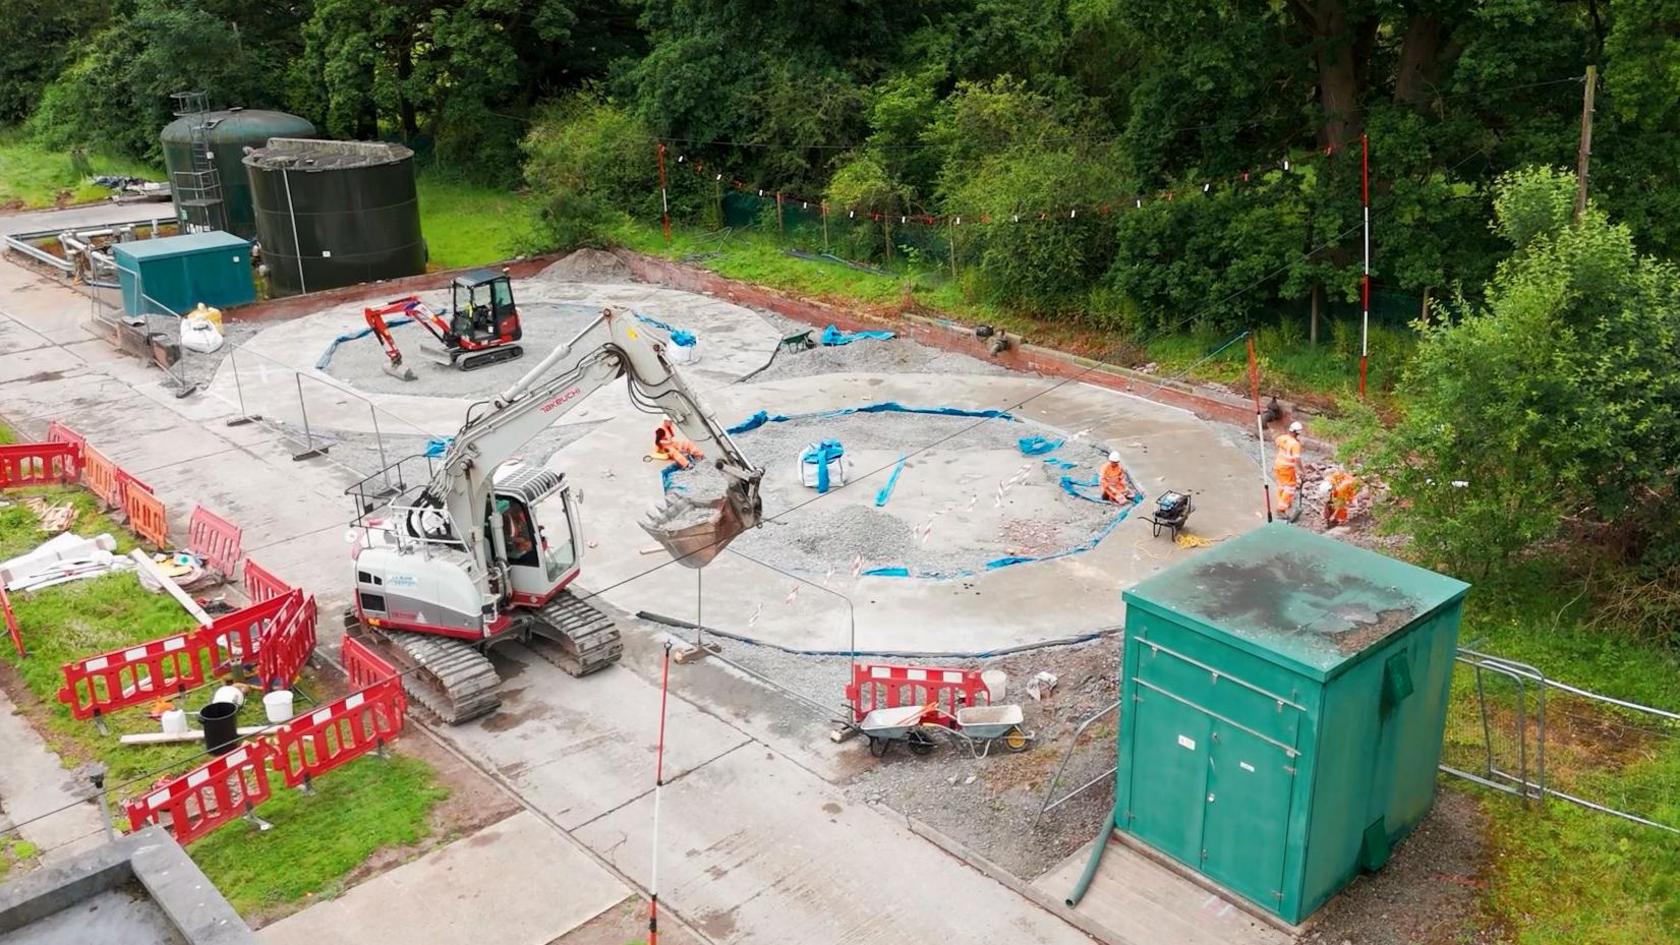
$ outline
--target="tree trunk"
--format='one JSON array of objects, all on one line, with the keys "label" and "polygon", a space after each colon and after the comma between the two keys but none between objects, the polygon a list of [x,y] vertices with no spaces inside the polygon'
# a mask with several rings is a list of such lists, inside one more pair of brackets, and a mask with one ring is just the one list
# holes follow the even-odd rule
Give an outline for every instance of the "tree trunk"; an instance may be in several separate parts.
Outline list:
[{"label": "tree trunk", "polygon": [[408,87],[413,71],[413,58],[412,49],[407,41],[399,42],[400,50],[397,61],[396,70],[399,114],[402,132],[405,141],[414,142],[419,136],[419,132],[415,107],[408,93]]},{"label": "tree trunk", "polygon": [[1412,17],[1407,27],[1403,41],[1395,79],[1394,102],[1423,108],[1429,102],[1431,89],[1438,76],[1443,29],[1439,16],[1425,14]]},{"label": "tree trunk", "polygon": [[1310,343],[1315,347],[1318,343],[1319,337],[1321,285],[1316,282],[1312,286],[1310,300],[1310,324],[1309,337]]},{"label": "tree trunk", "polygon": [[1362,128],[1360,69],[1355,50],[1360,44],[1354,30],[1349,25],[1343,0],[1317,0],[1311,4],[1308,17],[1316,52],[1320,104],[1323,111],[1323,123],[1320,130],[1320,144],[1341,151],[1358,138]]}]

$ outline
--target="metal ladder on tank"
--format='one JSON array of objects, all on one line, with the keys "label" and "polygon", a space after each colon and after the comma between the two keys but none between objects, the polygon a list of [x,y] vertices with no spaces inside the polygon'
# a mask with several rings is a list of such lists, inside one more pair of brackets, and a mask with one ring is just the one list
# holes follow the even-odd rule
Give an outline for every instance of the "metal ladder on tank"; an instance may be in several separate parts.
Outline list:
[{"label": "metal ladder on tank", "polygon": [[176,205],[184,215],[187,229],[196,232],[226,229],[226,217],[221,180],[214,161],[209,134],[212,124],[210,119],[206,93],[198,91],[172,93],[176,105],[175,116],[187,119],[189,135],[189,169],[172,173],[170,182]]}]

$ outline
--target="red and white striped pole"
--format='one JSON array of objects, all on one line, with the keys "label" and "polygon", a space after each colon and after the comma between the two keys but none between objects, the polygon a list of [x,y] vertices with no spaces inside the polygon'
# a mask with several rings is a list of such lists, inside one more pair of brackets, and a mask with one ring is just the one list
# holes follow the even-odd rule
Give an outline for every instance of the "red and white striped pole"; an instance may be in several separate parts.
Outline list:
[{"label": "red and white striped pole", "polygon": [[1265,463],[1265,439],[1264,411],[1260,404],[1258,364],[1253,332],[1249,332],[1247,339],[1248,366],[1257,427],[1257,445],[1260,473],[1263,489],[1263,500],[1267,522],[1273,521],[1273,509],[1269,478]]},{"label": "red and white striped pole", "polygon": [[660,142],[657,152],[662,202],[662,229],[665,242],[669,244],[671,237],[671,229],[669,217],[669,208],[667,178],[665,162],[666,145]]},{"label": "red and white striped pole", "polygon": [[665,741],[665,729],[671,644],[666,641],[662,673],[659,730],[656,757],[656,782],[655,786],[652,843],[652,862],[650,884],[650,901],[648,945],[658,945],[658,883],[660,806],[663,780],[663,752]]},{"label": "red and white striped pole", "polygon": [[1368,362],[1368,346],[1370,291],[1370,216],[1368,135],[1361,133],[1362,157],[1363,254],[1362,297],[1362,325],[1359,379],[1359,394],[1361,398],[1365,397]]}]

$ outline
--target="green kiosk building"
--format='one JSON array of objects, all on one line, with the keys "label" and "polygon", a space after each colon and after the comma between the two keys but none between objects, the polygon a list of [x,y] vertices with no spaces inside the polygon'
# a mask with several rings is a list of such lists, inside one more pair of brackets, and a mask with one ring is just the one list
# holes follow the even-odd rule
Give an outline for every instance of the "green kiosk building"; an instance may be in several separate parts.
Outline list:
[{"label": "green kiosk building", "polygon": [[1462,605],[1468,584],[1280,522],[1228,541],[1125,591],[1126,616],[1115,828],[1291,924],[1306,918],[1359,873],[1383,866],[1391,848],[1420,822],[1432,806]]}]

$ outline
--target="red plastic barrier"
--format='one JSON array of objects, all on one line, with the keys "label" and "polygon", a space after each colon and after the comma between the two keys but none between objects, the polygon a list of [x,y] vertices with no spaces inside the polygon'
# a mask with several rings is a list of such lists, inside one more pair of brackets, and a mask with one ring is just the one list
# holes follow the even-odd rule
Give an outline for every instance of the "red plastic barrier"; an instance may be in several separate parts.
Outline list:
[{"label": "red plastic barrier", "polygon": [[72,443],[50,443],[15,444],[0,446],[0,488],[76,482],[79,477],[81,449]]},{"label": "red plastic barrier", "polygon": [[118,468],[117,473],[122,482],[122,506],[128,518],[129,527],[137,534],[149,540],[160,549],[169,547],[169,531],[166,510],[162,502],[137,480],[127,476]]},{"label": "red plastic barrier", "polygon": [[347,635],[342,642],[341,659],[351,686],[357,689],[363,689],[383,680],[391,679],[397,676],[396,668],[364,643]]},{"label": "red plastic barrier", "polygon": [[249,813],[271,796],[267,765],[275,750],[265,742],[254,742],[238,748],[174,779],[161,787],[125,804],[131,830],[139,830],[148,823],[158,823],[171,833],[179,844],[184,846],[204,836],[223,824]]},{"label": "red plastic barrier", "polygon": [[240,610],[214,618],[207,632],[217,646],[216,667],[218,671],[230,665],[256,666],[266,636],[278,629],[279,623],[290,617],[288,607],[294,608],[301,605],[301,592],[295,592],[298,598],[292,599],[285,596],[271,598]]},{"label": "red plastic barrier", "polygon": [[284,602],[281,614],[276,617],[273,628],[264,635],[258,653],[258,671],[265,689],[289,688],[295,681],[316,645],[316,600],[312,597],[304,598],[302,590],[294,590],[280,600]]},{"label": "red plastic barrier", "polygon": [[288,593],[292,588],[283,581],[250,558],[245,558],[243,580],[247,594],[254,603],[265,601]]},{"label": "red plastic barrier", "polygon": [[202,558],[212,568],[231,580],[236,576],[236,566],[242,554],[242,529],[198,504],[194,508],[189,521],[187,549]]},{"label": "red plastic barrier", "polygon": [[283,726],[277,734],[275,764],[289,787],[296,787],[371,751],[381,748],[400,733],[407,710],[407,699],[399,679],[389,678],[350,695]]},{"label": "red plastic barrier", "polygon": [[49,423],[46,440],[53,443],[69,443],[74,445],[78,451],[78,460],[79,464],[86,447],[86,441],[84,437],[61,422],[54,420]]},{"label": "red plastic barrier", "polygon": [[874,708],[936,703],[952,716],[959,707],[991,704],[990,693],[977,670],[862,663],[854,666],[853,681],[845,687],[845,697],[854,708],[854,721],[860,721]]},{"label": "red plastic barrier", "polygon": [[120,469],[102,453],[89,444],[83,447],[82,481],[85,487],[94,494],[106,509],[119,507],[122,503],[122,482],[119,476]]},{"label": "red plastic barrier", "polygon": [[26,652],[21,636],[21,631],[3,583],[0,583],[0,607],[7,630],[20,659],[26,658]]},{"label": "red plastic barrier", "polygon": [[215,653],[214,638],[202,628],[63,665],[64,683],[57,694],[57,700],[69,707],[73,718],[83,720],[192,688],[204,682]]}]

